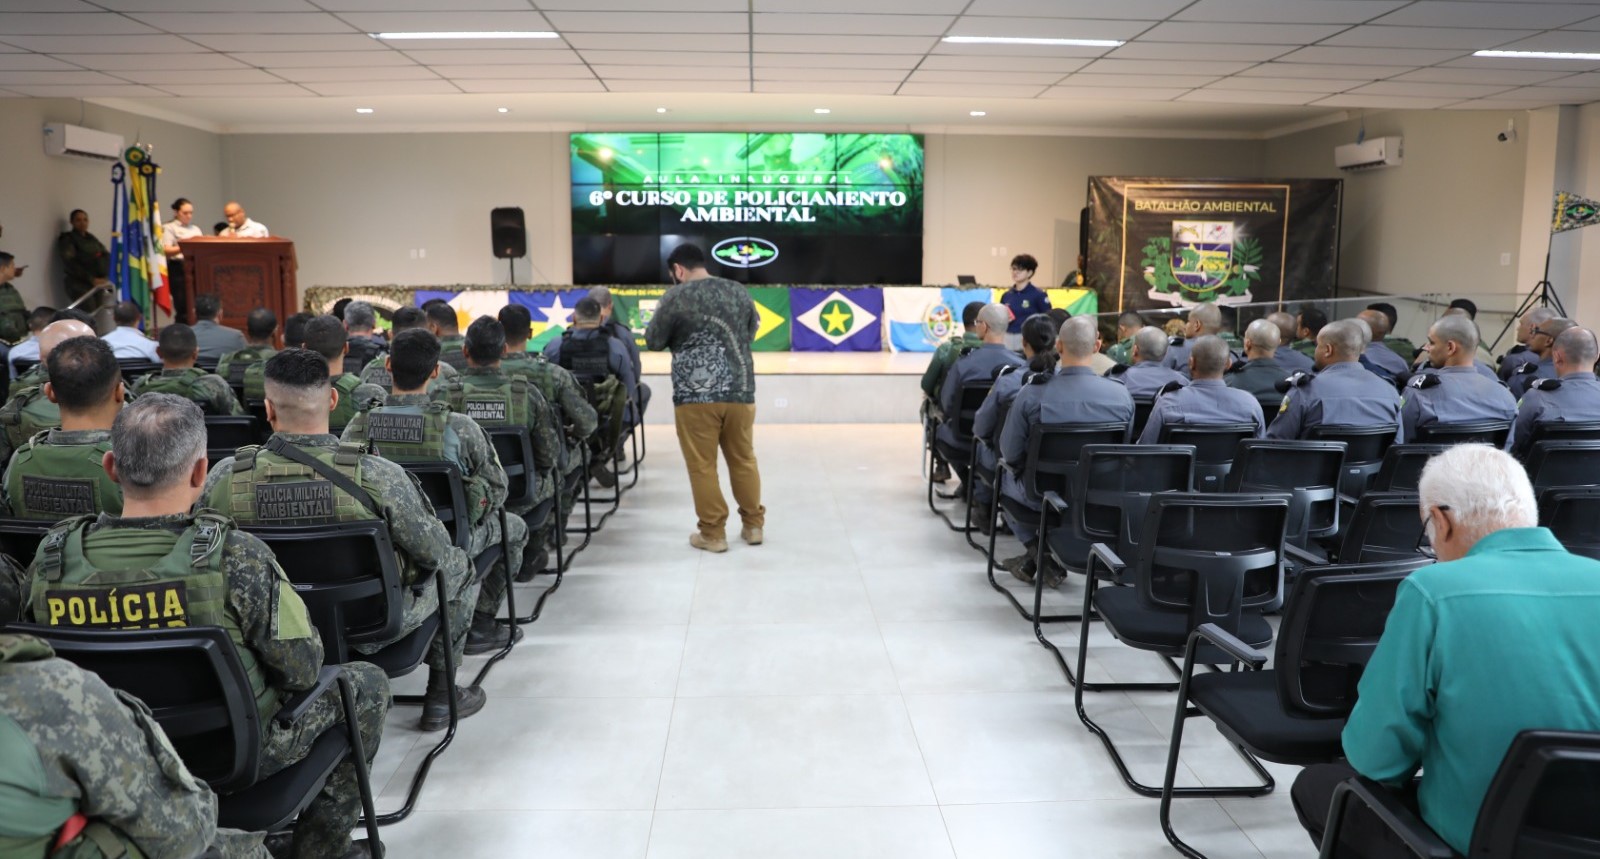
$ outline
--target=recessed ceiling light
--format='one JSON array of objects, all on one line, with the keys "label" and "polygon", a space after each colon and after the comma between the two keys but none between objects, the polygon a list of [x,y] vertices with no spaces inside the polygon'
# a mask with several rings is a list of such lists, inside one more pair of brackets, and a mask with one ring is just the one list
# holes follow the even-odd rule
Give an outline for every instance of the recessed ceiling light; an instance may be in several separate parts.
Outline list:
[{"label": "recessed ceiling light", "polygon": [[941,40],[946,43],[963,44],[994,44],[1071,46],[1094,47],[1121,47],[1126,42],[1117,40],[1055,38],[1011,37],[963,36],[946,36]]},{"label": "recessed ceiling light", "polygon": [[659,114],[663,114],[668,113],[669,109],[665,107],[656,107],[655,112]]},{"label": "recessed ceiling light", "polygon": [[973,117],[983,117],[987,115],[985,111],[977,110],[969,111],[969,115]]},{"label": "recessed ceiling light", "polygon": [[370,114],[374,113],[374,109],[369,107],[359,107],[355,109],[355,113],[362,114]]},{"label": "recessed ceiling light", "polygon": [[1484,57],[1517,58],[1530,58],[1564,60],[1600,61],[1600,53],[1558,52],[1532,51],[1498,50],[1481,50],[1474,52],[1473,56]]},{"label": "recessed ceiling light", "polygon": [[831,114],[831,109],[827,108],[815,108],[813,112],[816,114]]},{"label": "recessed ceiling light", "polygon": [[560,38],[558,33],[551,31],[474,31],[436,32],[418,31],[416,32],[394,32],[368,33],[370,37],[382,40],[447,40],[486,39],[553,39]]},{"label": "recessed ceiling light", "polygon": [[510,109],[506,107],[497,107],[497,112],[502,114],[509,113]]}]

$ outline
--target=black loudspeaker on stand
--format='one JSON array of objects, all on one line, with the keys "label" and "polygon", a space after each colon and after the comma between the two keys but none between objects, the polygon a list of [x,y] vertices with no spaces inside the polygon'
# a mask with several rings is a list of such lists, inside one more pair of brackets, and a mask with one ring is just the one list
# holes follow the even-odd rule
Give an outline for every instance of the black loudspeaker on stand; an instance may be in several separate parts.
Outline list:
[{"label": "black loudspeaker on stand", "polygon": [[514,262],[509,262],[527,255],[527,248],[524,212],[520,207],[501,207],[491,210],[491,232],[494,254],[496,258],[508,260],[508,264],[511,268],[510,284],[514,285]]}]

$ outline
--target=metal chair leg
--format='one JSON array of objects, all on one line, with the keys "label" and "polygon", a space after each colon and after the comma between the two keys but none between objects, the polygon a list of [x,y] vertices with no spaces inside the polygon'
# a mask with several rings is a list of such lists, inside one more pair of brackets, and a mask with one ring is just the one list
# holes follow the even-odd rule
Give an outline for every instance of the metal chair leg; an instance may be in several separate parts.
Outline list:
[{"label": "metal chair leg", "polygon": [[[998,529],[1000,483],[998,479],[992,491],[988,515],[991,528],[988,545],[986,575],[992,588],[1005,597],[1024,620],[1035,624],[1035,633],[1039,636],[1038,623],[1067,622],[1078,620],[1082,615],[1042,615],[1042,582],[1036,571],[1036,593],[1032,612],[1008,588],[999,583],[995,575],[997,560],[995,556],[996,536]],[[1042,549],[1046,510],[1041,510],[1041,535],[1037,545]],[[1036,561],[1036,570],[1043,568]],[[1046,641],[1046,647],[1053,647]],[[1068,677],[1070,683],[1071,675],[1069,670]]]},{"label": "metal chair leg", "polygon": [[385,852],[381,839],[370,778],[370,772],[357,718],[354,687],[347,676],[342,670],[337,679],[344,719],[356,770],[358,790],[363,813],[362,818],[368,837],[369,851],[375,857],[382,857]]},{"label": "metal chair leg", "polygon": [[[399,810],[376,816],[376,826],[386,826],[405,820],[412,812],[433,763],[454,740],[459,722],[458,702],[455,695],[457,671],[446,596],[448,592],[443,571],[436,572],[436,585],[439,595],[440,628],[438,634],[443,642],[447,690],[448,721],[444,737],[427,753],[413,778],[404,803]],[[426,695],[394,695],[391,700],[396,704],[425,704]]]},{"label": "metal chair leg", "polygon": [[[538,620],[547,600],[561,585],[570,559],[564,558],[561,540],[557,535],[562,512],[562,491],[558,490],[554,498],[552,513],[553,523],[550,531],[557,561],[553,571],[555,579],[539,596],[529,614],[516,619],[517,623],[530,624]],[[552,571],[544,570],[540,574]]]},{"label": "metal chair leg", "polygon": [[480,686],[495,665],[509,655],[516,643],[519,619],[516,614],[515,601],[515,573],[510,564],[511,555],[509,551],[509,515],[502,507],[501,512],[501,548],[506,586],[507,618],[502,620],[511,629],[506,645],[491,656],[480,669],[471,685]]}]

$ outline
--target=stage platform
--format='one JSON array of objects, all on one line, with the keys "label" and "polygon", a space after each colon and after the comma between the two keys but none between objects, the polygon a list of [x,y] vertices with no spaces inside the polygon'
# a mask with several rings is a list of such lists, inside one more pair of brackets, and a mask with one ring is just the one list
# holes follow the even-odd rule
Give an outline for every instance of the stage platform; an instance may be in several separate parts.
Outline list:
[{"label": "stage platform", "polygon": [[[924,353],[852,352],[753,352],[757,379],[757,422],[762,423],[917,423],[922,395],[918,382],[933,354]],[[645,418],[648,424],[670,424],[673,419],[671,409],[670,352],[644,352],[641,357],[644,382],[652,388],[652,406]]]}]

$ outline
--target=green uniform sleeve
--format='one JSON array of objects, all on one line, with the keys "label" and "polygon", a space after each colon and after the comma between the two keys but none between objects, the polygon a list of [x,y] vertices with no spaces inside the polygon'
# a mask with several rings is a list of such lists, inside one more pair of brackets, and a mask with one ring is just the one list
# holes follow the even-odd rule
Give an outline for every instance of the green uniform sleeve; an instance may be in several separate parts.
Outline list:
[{"label": "green uniform sleeve", "polygon": [[1342,734],[1343,748],[1350,764],[1363,775],[1381,782],[1395,784],[1409,780],[1420,767],[1434,716],[1434,672],[1432,647],[1437,621],[1436,608],[1421,590],[1408,581],[1400,583],[1396,601],[1377,647],[1359,683],[1359,698]]},{"label": "green uniform sleeve", "polygon": [[27,308],[20,295],[12,284],[7,283],[0,286],[0,339],[12,342],[19,341],[27,335]]},{"label": "green uniform sleeve", "polygon": [[[485,431],[469,418],[461,417],[457,427],[461,442],[462,457],[469,471],[468,478],[480,481],[487,491],[488,510],[495,510],[504,506],[508,495],[508,478]],[[480,516],[474,513],[473,518],[475,522]]]},{"label": "green uniform sleeve", "polygon": [[944,343],[939,346],[933,354],[928,365],[921,379],[921,387],[928,398],[937,401],[940,393],[939,389],[950,352],[950,343]]},{"label": "green uniform sleeve", "polygon": [[205,386],[208,413],[223,416],[239,416],[247,414],[237,399],[231,388],[222,377],[213,374],[204,377],[199,381]]},{"label": "green uniform sleeve", "polygon": [[535,425],[529,428],[535,462],[540,469],[550,469],[557,463],[560,453],[560,442],[554,418],[554,412],[537,388],[529,386],[528,391],[529,401],[529,414],[535,416]]},{"label": "green uniform sleeve", "polygon": [[396,548],[412,561],[417,575],[430,576],[437,571],[444,570],[446,579],[454,581],[467,564],[466,554],[455,545],[420,487],[402,467],[376,457],[366,457],[365,474],[381,491],[377,499]]},{"label": "green uniform sleeve", "polygon": [[658,351],[666,349],[670,342],[672,331],[675,302],[679,292],[679,287],[673,287],[662,297],[653,316],[645,331],[646,347],[651,350]]},{"label": "green uniform sleeve", "polygon": [[317,680],[324,658],[321,640],[314,632],[306,608],[268,548],[255,537],[236,531],[229,535],[224,561],[229,583],[229,606],[235,612],[247,646],[254,652],[274,687],[293,692],[310,688]]},{"label": "green uniform sleeve", "polygon": [[594,433],[598,426],[598,414],[582,392],[573,376],[563,368],[555,366],[556,388],[565,417],[571,424],[575,435],[581,439],[586,439]]}]

